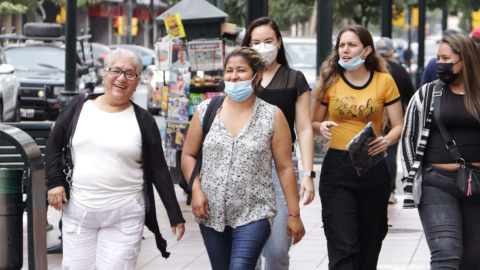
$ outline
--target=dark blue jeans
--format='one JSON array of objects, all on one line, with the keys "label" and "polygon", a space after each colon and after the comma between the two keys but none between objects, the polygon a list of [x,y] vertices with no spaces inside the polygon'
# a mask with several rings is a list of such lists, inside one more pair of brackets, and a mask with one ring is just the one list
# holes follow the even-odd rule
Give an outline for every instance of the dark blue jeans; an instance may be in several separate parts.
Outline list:
[{"label": "dark blue jeans", "polygon": [[270,223],[266,218],[246,225],[238,227],[234,229],[230,226],[226,226],[224,232],[219,232],[213,229],[200,224],[200,229],[207,251],[210,261],[213,270],[247,270],[249,269],[254,270],[261,252],[270,234]]},{"label": "dark blue jeans", "polygon": [[467,197],[456,193],[457,171],[448,171],[436,168],[429,165],[425,165],[423,171],[422,193],[421,202],[418,207],[420,216],[430,250],[431,254],[431,270],[446,269],[476,270],[480,269],[480,200],[476,197]]}]

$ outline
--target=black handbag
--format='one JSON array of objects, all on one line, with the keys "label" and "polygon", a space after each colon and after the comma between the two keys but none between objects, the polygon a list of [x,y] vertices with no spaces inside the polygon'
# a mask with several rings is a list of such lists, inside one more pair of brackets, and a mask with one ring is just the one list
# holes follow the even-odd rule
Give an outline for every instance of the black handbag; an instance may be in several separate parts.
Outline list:
[{"label": "black handbag", "polygon": [[451,139],[450,135],[446,128],[441,119],[440,111],[442,91],[444,83],[440,81],[438,81],[435,86],[433,95],[434,99],[434,116],[439,129],[446,144],[446,147],[449,151],[455,161],[459,166],[456,187],[457,185],[457,190],[461,195],[470,196],[480,196],[480,168],[466,163],[464,159],[462,158],[455,141]]},{"label": "black handbag", "polygon": [[75,132],[79,117],[84,104],[86,95],[85,92],[79,92],[77,102],[74,110],[73,110],[69,125],[67,129],[66,135],[65,137],[64,146],[62,150],[62,169],[65,176],[64,186],[67,199],[68,201],[70,198],[70,192],[72,184],[72,178],[73,170],[74,166],[71,151],[71,144],[73,136]]},{"label": "black handbag", "polygon": [[212,98],[212,99],[206,110],[204,118],[202,141],[199,150],[194,168],[191,175],[190,180],[188,184],[182,172],[180,181],[179,186],[188,194],[187,205],[189,205],[191,200],[192,188],[194,181],[196,177],[199,173],[201,169],[203,155],[202,154],[203,143],[206,137],[215,118],[217,110],[222,106],[225,96],[216,96]]}]

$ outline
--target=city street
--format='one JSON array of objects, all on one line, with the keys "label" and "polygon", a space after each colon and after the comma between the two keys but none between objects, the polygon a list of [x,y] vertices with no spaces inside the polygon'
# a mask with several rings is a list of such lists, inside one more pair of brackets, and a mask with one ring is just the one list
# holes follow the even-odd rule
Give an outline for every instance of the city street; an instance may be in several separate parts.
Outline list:
[{"label": "city street", "polygon": [[[166,260],[161,257],[160,253],[156,248],[153,234],[145,228],[141,251],[138,258],[136,269],[148,270],[155,269],[175,270],[179,269],[202,270],[211,269],[207,255],[198,226],[192,219],[191,207],[186,205],[186,197],[177,185],[176,191],[184,216],[187,221],[185,235],[181,241],[177,242],[171,232],[166,212],[159,197],[156,198],[157,216],[162,234],[169,244],[168,249],[171,253],[170,259]],[[430,255],[419,218],[417,210],[402,210],[402,195],[397,195],[398,204],[389,205],[389,221],[390,227],[388,235],[384,241],[377,269],[385,270],[430,269],[429,263]],[[314,170],[318,173],[315,182],[317,193],[314,202],[308,206],[302,206],[301,215],[307,233],[301,242],[291,248],[290,254],[291,269],[328,269],[328,262],[326,242],[321,219],[321,206],[318,194],[318,176],[322,165],[316,165]],[[58,237],[60,233],[58,229],[58,222],[60,218],[60,213],[49,206],[48,215],[48,221],[54,225],[54,229],[46,233],[48,246],[53,246],[59,243]],[[134,99],[141,107],[146,107],[146,85],[140,85],[134,95]],[[48,269],[61,269],[62,254],[57,254],[48,255]],[[24,219],[24,269],[28,269],[27,256],[26,213]],[[159,125],[164,123],[163,117],[155,116]],[[397,188],[397,193],[401,193],[401,189]],[[101,87],[97,90],[101,92]],[[397,187],[401,186],[397,182]]]}]

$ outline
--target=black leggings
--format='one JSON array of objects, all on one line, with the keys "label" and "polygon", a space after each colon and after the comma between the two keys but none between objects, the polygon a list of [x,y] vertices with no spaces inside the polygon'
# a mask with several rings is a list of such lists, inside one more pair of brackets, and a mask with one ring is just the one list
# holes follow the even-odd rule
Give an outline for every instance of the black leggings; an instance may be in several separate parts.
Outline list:
[{"label": "black leggings", "polygon": [[322,165],[319,190],[322,204],[322,216],[327,243],[329,262],[329,269],[354,270],[375,270],[382,243],[388,230],[388,224],[387,211],[390,192],[390,176],[384,159],[359,177],[348,151],[329,149]]}]

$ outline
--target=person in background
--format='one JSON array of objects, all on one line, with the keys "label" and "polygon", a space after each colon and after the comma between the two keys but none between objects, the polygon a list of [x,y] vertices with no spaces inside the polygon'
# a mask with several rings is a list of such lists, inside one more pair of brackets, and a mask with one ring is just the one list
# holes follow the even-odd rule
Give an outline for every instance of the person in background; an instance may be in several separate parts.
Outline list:
[{"label": "person in background", "polygon": [[[276,23],[268,17],[263,17],[257,19],[250,24],[241,45],[245,47],[250,47],[258,51],[268,65],[261,82],[257,85],[258,97],[263,100],[278,107],[286,117],[291,135],[291,147],[297,182],[304,205],[308,205],[314,198],[315,194],[313,180],[315,176],[313,169],[313,154],[314,144],[311,124],[310,97],[310,88],[302,72],[291,69],[288,64],[285,49],[280,31]],[[265,260],[265,269],[273,269],[278,270],[289,269],[289,259],[288,252],[292,242],[291,238],[287,236],[286,225],[289,218],[286,200],[275,169],[276,164],[272,162],[272,176],[274,181],[278,211],[272,230],[272,234],[265,246],[263,253]],[[297,135],[299,143],[303,166],[303,175],[299,179],[298,172],[298,163],[295,146]],[[257,269],[261,269],[263,260],[259,259]]]},{"label": "person in background", "polygon": [[[226,96],[221,107],[217,112],[210,129],[202,145],[203,163],[199,174],[194,181],[192,191],[192,206],[196,221],[200,224],[200,228],[213,270],[254,270],[262,250],[272,230],[272,223],[277,212],[274,183],[272,179],[272,156],[275,163],[281,188],[287,203],[288,219],[285,225],[285,238],[292,237],[294,244],[301,240],[305,232],[300,216],[297,184],[292,158],[291,137],[287,120],[281,110],[257,97],[256,86],[260,84],[267,66],[259,53],[252,48],[242,47],[236,49],[227,56],[224,68],[225,72],[224,79]],[[190,179],[197,157],[202,138],[202,127],[210,100],[206,100],[199,104],[191,122],[182,154],[182,169],[186,179]]]},{"label": "person in background", "polygon": [[[411,78],[402,65],[392,61],[395,51],[392,40],[387,37],[383,37],[377,42],[376,47],[377,53],[384,59],[385,59],[388,65],[388,69],[396,84],[400,94],[402,109],[404,113],[408,104],[415,91]],[[397,173],[397,156],[398,142],[393,144],[387,148],[387,157],[386,155],[387,166],[390,173],[392,191],[390,196],[389,203],[397,203],[394,194],[396,186],[395,182]]]},{"label": "person in background", "polygon": [[434,110],[433,102],[434,82],[422,86],[411,100],[407,110],[401,142],[402,160],[405,193],[404,208],[412,208],[417,207],[431,254],[430,269],[447,269],[476,270],[480,269],[480,201],[478,194],[468,197],[457,191],[458,164],[454,160],[438,127],[435,114],[439,114],[444,124],[465,162],[480,167],[480,52],[473,41],[465,35],[455,34],[443,37],[437,56],[437,72],[443,84],[440,113]]},{"label": "person in background", "polygon": [[[155,120],[149,112],[132,102],[131,98],[139,83],[142,70],[142,62],[137,54],[129,50],[118,48],[108,53],[104,61],[104,67],[101,71],[105,85],[105,93],[88,95],[79,117],[75,132],[72,138],[65,138],[76,104],[77,96],[63,109],[58,118],[46,145],[45,156],[45,164],[49,204],[58,210],[63,210],[63,254],[62,269],[134,269],[141,247],[144,225],[155,235],[156,245],[164,257],[168,257],[167,244],[161,235],[156,216],[154,191],[158,192],[167,211],[173,233],[179,232],[177,240],[181,239],[184,233],[184,220],[164,156],[158,127]],[[71,141],[71,152],[74,165],[69,202],[65,193],[65,186],[71,184],[66,182],[62,162],[62,153],[66,141]]]},{"label": "person in background", "polygon": [[[338,36],[335,49],[322,65],[319,78],[314,87],[313,113],[312,122],[314,134],[330,140],[329,148],[324,159],[321,172],[319,189],[322,206],[322,217],[327,243],[329,262],[329,269],[342,270],[376,270],[379,253],[388,229],[387,217],[388,201],[391,191],[390,176],[385,160],[383,159],[361,175],[358,174],[346,145],[372,121],[374,125],[374,130],[379,137],[371,142],[368,155],[382,155],[388,147],[398,142],[403,125],[403,121],[400,97],[396,84],[386,68],[386,63],[376,54],[373,40],[369,30],[359,25],[351,25],[342,29]],[[385,110],[392,129],[384,137],[381,132]]]},{"label": "person in background", "polygon": [[185,48],[178,50],[178,59],[176,62],[172,63],[172,67],[177,68],[183,68],[188,70],[190,68],[190,64],[188,60],[187,62],[187,52]]},{"label": "person in background", "polygon": [[474,41],[477,46],[477,47],[480,51],[480,27],[476,27],[478,28],[473,29],[470,35],[471,39]]},{"label": "person in background", "polygon": [[[438,77],[436,71],[436,66],[437,58],[435,57],[431,59],[430,59],[426,67],[425,68],[423,73],[421,82],[420,87],[427,83],[437,80],[438,80]],[[448,29],[444,31],[443,36],[444,37],[453,34],[459,33],[455,30],[451,29]]]}]

